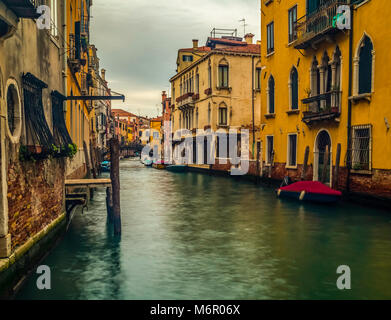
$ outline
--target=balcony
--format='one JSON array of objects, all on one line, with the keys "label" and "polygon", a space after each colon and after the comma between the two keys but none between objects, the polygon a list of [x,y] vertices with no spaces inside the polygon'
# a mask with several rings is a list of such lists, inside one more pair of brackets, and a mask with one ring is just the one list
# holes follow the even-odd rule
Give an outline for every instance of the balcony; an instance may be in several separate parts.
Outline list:
[{"label": "balcony", "polygon": [[294,46],[297,49],[306,49],[309,47],[314,47],[318,43],[330,38],[341,30],[337,28],[336,24],[337,12],[338,6],[345,5],[349,2],[346,0],[323,0],[321,5],[313,12],[308,14],[297,20],[296,25],[297,40]]},{"label": "balcony", "polygon": [[326,93],[304,99],[302,101],[303,104],[306,105],[306,110],[303,111],[303,116],[302,121],[308,125],[316,122],[323,121],[338,121],[341,111],[341,91],[331,91]]},{"label": "balcony", "polygon": [[69,37],[69,51],[68,62],[71,69],[73,73],[79,72],[81,68],[81,66],[85,66],[87,61],[85,59],[81,59],[80,45],[80,41],[76,41],[76,39],[75,34],[70,34]]},{"label": "balcony", "polygon": [[37,7],[41,5],[42,4],[44,4],[42,0],[2,0],[13,13],[19,18],[28,18],[35,19],[39,17],[41,15],[37,13]]},{"label": "balcony", "polygon": [[193,98],[194,94],[193,92],[189,92],[177,98],[176,100],[178,108],[178,109],[183,110],[189,108],[194,108],[194,102]]}]

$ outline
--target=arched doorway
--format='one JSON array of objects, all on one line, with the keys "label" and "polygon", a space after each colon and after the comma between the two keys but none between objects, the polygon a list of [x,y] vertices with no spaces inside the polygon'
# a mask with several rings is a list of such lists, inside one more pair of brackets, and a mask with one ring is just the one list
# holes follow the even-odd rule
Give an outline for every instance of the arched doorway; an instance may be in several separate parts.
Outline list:
[{"label": "arched doorway", "polygon": [[[332,147],[331,138],[329,134],[326,130],[320,130],[315,140],[314,157],[314,181],[320,181],[326,184],[330,184],[332,180],[332,169],[331,171],[332,165],[332,151],[331,153]],[[326,154],[326,150],[328,150],[328,154]],[[325,166],[325,162],[327,163]]]}]

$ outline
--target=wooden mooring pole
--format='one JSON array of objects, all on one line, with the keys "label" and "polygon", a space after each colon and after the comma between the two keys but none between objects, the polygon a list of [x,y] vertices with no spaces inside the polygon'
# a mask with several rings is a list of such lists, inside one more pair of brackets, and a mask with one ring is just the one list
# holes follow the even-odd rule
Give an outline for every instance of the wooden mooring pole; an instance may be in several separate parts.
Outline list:
[{"label": "wooden mooring pole", "polygon": [[331,168],[329,168],[330,164],[329,161],[330,163],[329,152],[330,154],[329,145],[326,145],[325,154],[324,152],[323,166],[321,182],[324,183],[326,183],[327,178],[327,174],[330,174],[329,170],[331,170]]},{"label": "wooden mooring pole", "polygon": [[119,158],[120,156],[119,141],[113,137],[110,141],[110,150],[111,170],[110,175],[112,183],[112,198],[113,208],[112,206],[113,211],[114,233],[116,235],[121,235],[121,221],[120,198],[120,188],[119,165]]},{"label": "wooden mooring pole", "polygon": [[333,177],[334,182],[333,183],[333,188],[337,189],[338,188],[339,170],[340,166],[341,148],[341,144],[338,144],[337,147],[336,160],[335,171]]},{"label": "wooden mooring pole", "polygon": [[308,145],[305,150],[304,158],[303,169],[301,176],[301,180],[305,180],[306,179],[306,175],[308,166],[309,154],[310,150]]}]

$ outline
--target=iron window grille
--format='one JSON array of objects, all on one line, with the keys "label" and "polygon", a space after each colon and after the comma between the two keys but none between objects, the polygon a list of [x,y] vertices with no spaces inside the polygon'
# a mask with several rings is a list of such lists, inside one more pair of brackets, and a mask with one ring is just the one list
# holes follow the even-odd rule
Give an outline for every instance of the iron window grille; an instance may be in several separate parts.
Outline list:
[{"label": "iron window grille", "polygon": [[24,104],[25,112],[26,140],[29,145],[40,146],[47,152],[55,142],[55,141],[45,117],[42,99],[42,89],[48,87],[47,84],[40,80],[30,73],[28,73],[23,75],[22,79],[23,87]]},{"label": "iron window grille", "polygon": [[59,148],[66,147],[70,144],[74,144],[70,136],[65,123],[63,107],[63,103],[66,98],[63,95],[56,91],[51,92],[52,106],[52,114],[53,130],[53,134],[55,145]]},{"label": "iron window grille", "polygon": [[349,168],[355,170],[364,170],[368,171],[372,170],[372,125],[358,125],[356,126],[352,126],[351,139],[351,144],[348,150],[346,159],[346,163]]}]

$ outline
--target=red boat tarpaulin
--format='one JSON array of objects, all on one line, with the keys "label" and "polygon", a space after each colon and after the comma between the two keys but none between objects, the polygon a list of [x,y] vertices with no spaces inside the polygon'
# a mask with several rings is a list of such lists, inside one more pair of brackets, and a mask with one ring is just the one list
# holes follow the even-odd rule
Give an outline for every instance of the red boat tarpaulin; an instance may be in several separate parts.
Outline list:
[{"label": "red boat tarpaulin", "polygon": [[290,185],[280,188],[280,190],[287,191],[296,192],[300,192],[304,191],[307,193],[312,193],[329,195],[340,196],[343,194],[339,191],[332,189],[318,181],[300,181]]}]

